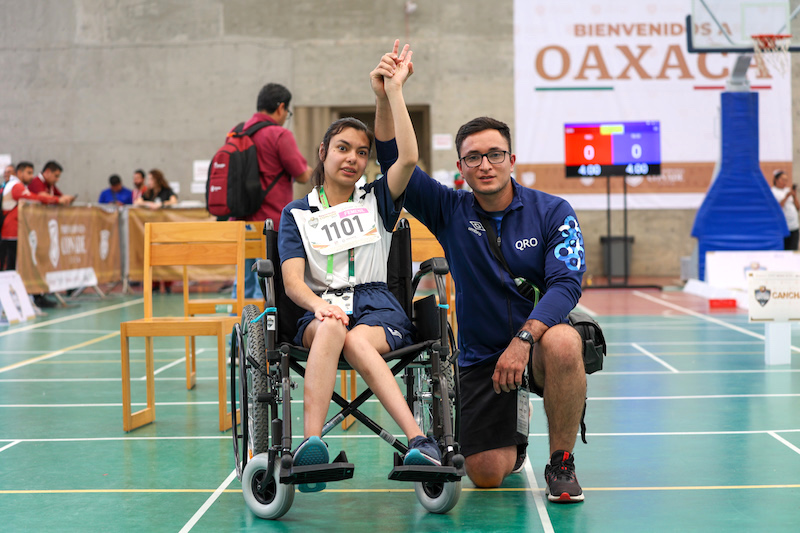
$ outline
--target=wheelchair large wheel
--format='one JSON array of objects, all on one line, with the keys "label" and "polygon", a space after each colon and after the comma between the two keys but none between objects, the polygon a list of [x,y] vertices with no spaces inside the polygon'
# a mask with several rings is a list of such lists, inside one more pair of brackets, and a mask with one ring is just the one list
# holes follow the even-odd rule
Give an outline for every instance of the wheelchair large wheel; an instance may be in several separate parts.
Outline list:
[{"label": "wheelchair large wheel", "polygon": [[442,514],[446,513],[452,509],[457,503],[460,497],[461,491],[461,481],[444,483],[436,482],[415,482],[415,492],[418,499],[424,508],[431,513]]},{"label": "wheelchair large wheel", "polygon": [[260,394],[262,397],[268,393],[268,367],[266,359],[266,344],[264,334],[263,324],[259,321],[252,323],[261,313],[256,305],[248,305],[243,310],[241,326],[245,336],[247,355],[259,364],[256,368],[248,358],[240,362],[246,370],[243,380],[246,380],[246,397],[241,400],[247,402],[247,429],[243,431],[247,438],[247,447],[248,459],[267,451],[269,445],[269,404],[258,400]]},{"label": "wheelchair large wheel", "polygon": [[264,519],[277,519],[284,515],[291,507],[294,499],[295,489],[294,485],[279,483],[280,466],[277,460],[271,475],[267,475],[268,459],[268,454],[264,453],[252,458],[245,467],[242,479],[242,487],[245,501],[249,509],[256,515]]},{"label": "wheelchair large wheel", "polygon": [[[444,514],[451,510],[458,502],[461,492],[461,481],[454,482],[415,482],[415,492],[418,499],[424,508],[431,513]],[[426,367],[414,368],[413,374],[414,385],[410,388],[415,389],[411,409],[420,427],[426,434],[434,433],[434,412],[436,408],[434,394],[430,387],[429,373]],[[447,382],[447,392],[451,399],[449,416],[456,435],[458,434],[459,402],[458,369],[456,363],[445,362],[443,373]]]}]

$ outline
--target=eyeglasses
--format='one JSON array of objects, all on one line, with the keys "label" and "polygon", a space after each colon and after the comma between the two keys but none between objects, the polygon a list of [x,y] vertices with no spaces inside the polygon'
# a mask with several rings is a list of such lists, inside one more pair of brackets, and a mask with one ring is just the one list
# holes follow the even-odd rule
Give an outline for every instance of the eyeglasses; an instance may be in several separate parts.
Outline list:
[{"label": "eyeglasses", "polygon": [[287,119],[288,118],[290,118],[293,116],[293,112],[290,110],[286,104],[283,105],[285,105],[285,109],[288,115]]},{"label": "eyeglasses", "polygon": [[481,154],[469,154],[460,159],[468,166],[466,167],[473,168],[480,166],[484,157],[486,157],[490,164],[498,164],[503,163],[506,157],[507,151],[501,151],[493,151]]}]

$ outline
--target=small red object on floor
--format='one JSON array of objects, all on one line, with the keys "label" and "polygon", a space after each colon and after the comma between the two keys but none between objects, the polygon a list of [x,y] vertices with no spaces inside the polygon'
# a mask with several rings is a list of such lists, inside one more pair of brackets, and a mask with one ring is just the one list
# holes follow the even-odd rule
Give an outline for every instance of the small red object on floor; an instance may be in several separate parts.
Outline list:
[{"label": "small red object on floor", "polygon": [[736,308],[737,304],[736,299],[709,299],[708,302],[710,308]]}]

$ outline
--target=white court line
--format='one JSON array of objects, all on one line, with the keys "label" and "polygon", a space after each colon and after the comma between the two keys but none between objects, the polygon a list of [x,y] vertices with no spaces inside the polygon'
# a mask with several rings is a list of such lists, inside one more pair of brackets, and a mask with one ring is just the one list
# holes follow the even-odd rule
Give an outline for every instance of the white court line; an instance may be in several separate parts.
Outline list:
[{"label": "white court line", "polygon": [[[773,433],[800,433],[800,429],[786,429],[784,430],[752,430],[730,431],[705,431],[683,432],[655,432],[601,433],[587,433],[587,437],[625,437],[642,436],[647,437],[658,436],[718,436],[741,435],[757,435]],[[529,433],[528,437],[549,437],[548,433]]]},{"label": "white court line", "polygon": [[[121,349],[89,349],[87,350],[80,350],[80,354],[119,354]],[[21,355],[41,353],[41,350],[0,350],[0,355]],[[159,348],[158,352],[185,352],[185,347],[180,348]],[[130,354],[137,353],[145,353],[145,348],[140,349],[129,349]],[[49,329],[48,333],[52,331]]]},{"label": "white court line", "polygon": [[[43,443],[76,442],[134,441],[175,440],[231,440],[231,435],[195,435],[193,436],[147,436],[139,437],[131,436],[109,437],[42,438],[0,439],[0,442]],[[619,433],[587,433],[587,437],[665,436],[715,436],[738,435],[756,435],[774,433],[800,433],[800,429],[779,429],[775,430],[711,431],[679,432],[641,432]],[[327,434],[324,439],[375,439],[382,438],[374,434],[354,435],[337,435]],[[550,436],[546,433],[529,433],[529,437],[538,437],[545,438]],[[292,440],[303,439],[303,435],[293,435]],[[397,434],[395,438],[404,438],[403,434]]]},{"label": "white court line", "polygon": [[631,343],[631,346],[656,362],[660,364],[669,370],[674,373],[679,373],[679,371],[674,367],[670,365],[658,357],[643,348],[636,343]]},{"label": "white court line", "polygon": [[597,317],[598,313],[590,309],[584,305],[579,303],[578,303],[575,308],[575,309],[579,311],[587,314],[593,317]]},{"label": "white court line", "polygon": [[527,478],[540,520],[545,533],[554,533],[554,529],[548,513],[546,507],[542,494],[543,490],[539,489],[531,464],[529,456],[525,462],[524,470]]},{"label": "white court line", "polygon": [[[754,374],[777,373],[795,373],[800,372],[800,369],[754,369],[752,370],[685,370],[680,372],[680,374]],[[604,371],[593,375],[593,378],[612,375],[669,375],[673,374],[672,372],[662,371],[608,371]]]},{"label": "white court line", "polygon": [[95,334],[105,334],[110,333],[114,331],[119,331],[114,329],[109,330],[107,329],[102,330],[98,329],[48,329],[46,333],[72,333]]},{"label": "white court line", "polygon": [[799,454],[800,454],[800,448],[797,447],[790,442],[776,434],[775,432],[768,432],[768,434],[791,449],[795,452]]},{"label": "white court line", "polygon": [[67,316],[35,324],[29,326],[25,326],[2,332],[0,332],[0,337],[40,328],[50,325],[64,322],[76,319],[103,313],[110,311],[143,303],[144,299],[140,298],[135,300],[93,310],[82,313]]},{"label": "white court line", "polygon": [[219,497],[236,476],[236,468],[231,473],[214,492],[183,527],[180,531],[180,533],[185,533],[191,530],[210,507]]},{"label": "white court line", "polygon": [[[780,394],[701,395],[669,396],[599,397],[588,397],[587,401],[632,401],[655,400],[692,400],[715,399],[762,398],[785,398],[800,397],[800,393],[786,393]],[[0,408],[51,408],[122,407],[121,403],[78,403],[74,404],[0,404]],[[155,406],[184,406],[207,405],[218,405],[218,401],[188,401],[186,402],[156,402]],[[291,404],[303,404],[303,399],[292,399]],[[133,402],[131,406],[146,406],[145,402]],[[377,403],[378,399],[367,399],[365,403]],[[542,402],[542,398],[534,398],[531,402]],[[230,399],[226,402],[230,405]]]},{"label": "white court line", "polygon": [[[185,356],[170,363],[159,368],[154,371],[154,375],[157,375],[165,370],[166,370],[181,363],[187,360]],[[207,349],[201,348],[196,350],[196,355],[198,356]],[[146,375],[138,379],[144,382],[146,379]],[[182,377],[177,379],[183,379]]]},{"label": "white court line", "polygon": [[[588,400],[593,401],[630,401],[653,400],[691,400],[714,399],[727,399],[750,398],[772,398],[795,397],[800,397],[800,393],[786,393],[784,394],[753,394],[709,395],[662,396],[646,396],[624,397],[589,397]],[[531,401],[542,401],[538,398]]]},{"label": "white court line", "polygon": [[[90,407],[94,408],[101,407],[122,407],[122,403],[71,403],[69,404],[0,404],[0,408],[83,408]],[[156,402],[155,406],[185,406],[208,405],[218,405],[218,401],[188,401],[186,402]],[[147,406],[146,402],[133,402],[131,406]],[[304,399],[292,399],[291,404],[302,404]],[[377,403],[380,401],[373,398],[365,401],[365,403]],[[230,399],[228,399],[226,404],[230,404]],[[182,380],[186,378],[179,378]]]},{"label": "white court line", "polygon": [[[640,341],[641,344],[652,345],[675,345],[679,346],[684,345],[691,345],[689,346],[698,345],[761,345],[764,343],[757,341]],[[607,346],[626,346],[630,344],[629,342],[607,342]]]},{"label": "white court line", "polygon": [[[120,377],[116,377],[114,378],[31,378],[9,379],[0,379],[0,383],[32,383],[75,382],[120,382]],[[155,381],[184,381],[186,377],[160,377],[155,379]],[[210,376],[208,377],[197,377],[196,381],[215,381],[219,378]]]},{"label": "white court line", "polygon": [[16,440],[14,441],[13,441],[9,444],[1,448],[0,447],[0,452],[2,452],[7,449],[8,449],[21,442],[20,440]]},{"label": "white court line", "polygon": [[87,341],[59,350],[42,355],[42,356],[22,361],[0,368],[0,373],[2,373],[50,359],[79,348],[106,340],[119,335],[119,332],[114,332],[98,338]]},{"label": "white court line", "polygon": [[[668,307],[691,316],[704,320],[764,341],[764,336],[751,331],[694,311],[672,303],[654,297],[639,291],[633,291],[633,294],[639,297],[653,302],[663,306]],[[800,348],[792,345],[791,349],[800,353]]]},{"label": "white court line", "polygon": [[[120,382],[120,377],[114,378],[30,378],[8,379],[0,379],[0,383],[31,383],[82,382]],[[753,369],[751,370],[684,370],[679,373],[683,375],[696,374],[705,374],[709,375],[720,374],[764,374],[799,373],[800,369]],[[672,371],[604,371],[599,373],[593,374],[591,379],[596,379],[605,376],[634,375],[674,375]],[[157,377],[155,381],[184,381],[186,377]],[[215,381],[219,378],[215,376],[208,376],[204,377],[197,377],[196,381]]]}]

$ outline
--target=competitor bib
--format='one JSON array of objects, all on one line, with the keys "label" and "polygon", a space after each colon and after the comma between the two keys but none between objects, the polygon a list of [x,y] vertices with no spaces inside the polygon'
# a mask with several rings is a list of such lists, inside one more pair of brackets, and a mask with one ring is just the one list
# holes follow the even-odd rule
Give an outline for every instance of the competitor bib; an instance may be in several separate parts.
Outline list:
[{"label": "competitor bib", "polygon": [[377,229],[375,213],[367,206],[353,202],[346,202],[314,213],[306,220],[306,235],[313,249],[326,256],[379,241],[380,235]]}]

